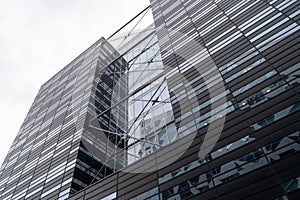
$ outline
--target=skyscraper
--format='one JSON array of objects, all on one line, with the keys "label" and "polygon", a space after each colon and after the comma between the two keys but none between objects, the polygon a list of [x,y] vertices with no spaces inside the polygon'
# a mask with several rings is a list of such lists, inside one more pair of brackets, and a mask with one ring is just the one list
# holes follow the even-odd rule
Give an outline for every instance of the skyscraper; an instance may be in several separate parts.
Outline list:
[{"label": "skyscraper", "polygon": [[[62,199],[70,193],[74,192],[83,188],[95,178],[96,180],[113,173],[115,165],[124,165],[124,161],[117,163],[110,163],[102,166],[110,150],[109,148],[103,148],[93,155],[86,150],[90,143],[101,146],[102,144],[98,141],[93,139],[93,133],[86,126],[91,110],[97,106],[96,112],[104,107],[109,107],[111,100],[110,88],[114,82],[119,81],[126,87],[126,83],[126,79],[119,80],[119,74],[116,73],[111,76],[105,76],[126,66],[124,59],[119,58],[112,46],[103,38],[102,38],[94,44],[48,81],[42,86],[27,116],[1,168],[1,199],[42,198],[51,193]],[[108,126],[106,122],[110,121],[109,125],[106,129],[119,128],[112,119],[108,120],[99,118],[99,127]],[[115,135],[109,138],[113,143],[122,140]],[[123,121],[119,121],[120,126],[125,126],[125,118]],[[120,142],[119,147],[122,148],[127,144]],[[109,62],[113,62],[107,69],[106,66]],[[122,91],[126,91],[126,88],[122,88]],[[122,112],[126,112],[125,108]]]},{"label": "skyscraper", "polygon": [[[150,0],[155,25],[144,30],[113,36],[106,40],[102,38],[42,86],[1,169],[0,190],[2,199],[39,198],[66,198],[72,195],[70,199],[205,199],[297,199],[300,195],[299,113],[300,26],[299,3],[295,0],[252,1],[246,0],[224,1]],[[141,14],[148,12],[148,7]]]}]

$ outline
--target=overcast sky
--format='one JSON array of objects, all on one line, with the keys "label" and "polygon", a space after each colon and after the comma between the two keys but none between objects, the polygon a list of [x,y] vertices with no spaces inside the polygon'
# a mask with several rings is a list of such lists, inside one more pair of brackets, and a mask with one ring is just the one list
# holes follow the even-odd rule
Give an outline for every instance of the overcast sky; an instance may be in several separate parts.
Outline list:
[{"label": "overcast sky", "polygon": [[149,5],[149,0],[0,0],[0,100],[0,106],[1,110],[0,123],[0,165],[1,165],[40,87],[45,82],[61,69],[102,36],[108,37],[147,6]]}]

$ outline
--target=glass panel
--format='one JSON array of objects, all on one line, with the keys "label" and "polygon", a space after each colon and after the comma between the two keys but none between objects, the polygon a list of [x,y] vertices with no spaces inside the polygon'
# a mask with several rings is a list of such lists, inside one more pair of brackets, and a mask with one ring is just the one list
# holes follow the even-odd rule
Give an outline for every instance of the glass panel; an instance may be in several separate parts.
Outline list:
[{"label": "glass panel", "polygon": [[159,196],[157,195],[158,193],[158,187],[154,187],[156,188],[153,188],[131,199],[132,200],[141,200],[148,199],[155,200],[159,200]]},{"label": "glass panel", "polygon": [[260,58],[260,59],[256,61],[247,67],[232,75],[226,79],[225,80],[227,83],[244,74],[256,67],[258,66],[265,61],[266,61],[265,58]]},{"label": "glass panel", "polygon": [[160,184],[177,177],[190,171],[208,162],[234,150],[235,149],[245,145],[255,140],[255,137],[251,135],[248,135],[244,137],[221,148],[209,154],[205,157],[192,162],[187,164],[182,167],[167,174],[159,178],[159,182]]},{"label": "glass panel", "polygon": [[[281,156],[277,158],[280,159],[285,155],[289,155],[291,151],[285,148],[293,149],[293,152],[298,152],[300,149],[299,138],[299,131],[298,131],[276,141],[272,142],[256,150],[246,154],[236,159],[215,168],[210,170],[203,174],[190,179],[182,183],[162,192],[161,194],[161,198],[170,200],[173,199],[185,199],[190,198],[215,186],[221,184],[228,182],[254,170],[268,164],[268,162],[264,154],[267,153],[268,155],[272,152],[278,152],[278,148],[279,149],[284,149],[286,151],[280,153]],[[292,190],[298,187],[299,189],[299,182],[295,183],[293,179],[292,181],[287,183],[292,183],[291,187],[287,187],[287,191]],[[246,137],[241,140],[247,141],[250,138]],[[284,148],[281,147],[285,146]]]},{"label": "glass panel", "polygon": [[269,72],[257,79],[248,84],[247,84],[239,89],[233,92],[233,95],[236,96],[242,93],[258,84],[277,74],[278,73],[274,70],[273,70]]},{"label": "glass panel", "polygon": [[282,93],[287,90],[288,90],[294,85],[298,85],[300,81],[300,78],[298,78],[298,75],[300,71],[300,63],[297,63],[297,64],[280,73],[280,74],[283,78],[280,80],[272,84],[253,94],[247,97],[238,103],[238,104],[242,111],[246,111],[259,105],[262,103],[267,101]]},{"label": "glass panel", "polygon": [[252,130],[256,131],[278,120],[295,112],[299,110],[300,108],[300,102],[299,102],[295,104],[270,116],[252,125],[251,126]]},{"label": "glass panel", "polygon": [[113,193],[103,198],[100,199],[102,200],[111,200],[116,198],[116,192]]}]

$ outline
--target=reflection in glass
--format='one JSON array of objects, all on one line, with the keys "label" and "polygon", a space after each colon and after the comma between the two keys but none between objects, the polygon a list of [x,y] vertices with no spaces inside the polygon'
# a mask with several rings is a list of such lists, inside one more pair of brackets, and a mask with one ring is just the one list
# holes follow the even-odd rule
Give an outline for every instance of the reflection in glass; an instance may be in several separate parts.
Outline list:
[{"label": "reflection in glass", "polygon": [[[182,183],[162,192],[161,195],[162,199],[172,200],[175,199],[185,199],[190,198],[213,187],[233,180],[243,175],[268,164],[267,158],[263,155],[267,154],[268,160],[270,159],[270,155],[274,154],[279,155],[276,160],[278,160],[286,156],[290,155],[299,151],[300,149],[300,132],[298,131],[275,141],[274,141],[262,147],[229,162],[222,164],[222,165],[210,170],[205,173],[188,180]],[[297,183],[292,187],[287,187],[286,186],[287,190],[294,188],[299,188],[298,180]],[[246,137],[241,140],[246,141],[250,138]],[[270,162],[275,160],[269,160]]]},{"label": "reflection in glass", "polygon": [[252,125],[251,126],[252,130],[255,131],[256,131],[274,122],[299,110],[300,108],[300,102],[297,103],[274,114],[269,116],[266,118]]}]

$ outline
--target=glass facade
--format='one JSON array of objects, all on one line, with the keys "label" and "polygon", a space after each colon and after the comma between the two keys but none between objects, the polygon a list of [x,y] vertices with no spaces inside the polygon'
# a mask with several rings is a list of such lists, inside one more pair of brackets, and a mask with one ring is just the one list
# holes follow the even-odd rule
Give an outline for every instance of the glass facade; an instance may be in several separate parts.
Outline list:
[{"label": "glass facade", "polygon": [[[111,87],[110,83],[111,79],[118,79],[119,75],[112,75],[109,80],[103,75],[113,68],[116,70],[126,65],[126,61],[118,56],[114,48],[103,38],[102,38],[94,44],[48,81],[41,87],[19,132],[1,168],[1,199],[36,199],[43,198],[47,199],[54,198],[65,199],[71,194],[89,185],[93,179],[98,180],[114,172],[114,165],[121,165],[121,163],[105,163],[105,156],[109,154],[111,150],[107,148],[89,152],[87,149],[92,142],[100,146],[99,141],[90,140],[94,133],[90,131],[87,124],[91,114],[90,110],[93,109],[93,113],[105,106],[111,106],[106,103],[111,101],[111,97],[108,92],[104,94],[102,86]],[[103,102],[99,105],[99,98],[110,100]],[[99,126],[106,126],[99,117]],[[121,81],[124,87],[127,87],[126,79]],[[112,129],[118,127],[110,120]],[[107,137],[114,142],[119,138],[111,138]],[[124,149],[125,142],[118,146]],[[120,124],[126,126],[123,120]],[[111,64],[108,68],[106,67],[110,62]]]},{"label": "glass facade", "polygon": [[[212,1],[194,0],[150,0],[154,23],[145,29],[122,34],[115,34],[106,41],[103,37],[42,86],[0,170],[0,199],[133,199],[170,200],[193,199],[297,199],[299,192],[300,161],[299,157],[300,93],[299,79],[300,59],[300,3],[295,0],[218,0]],[[203,146],[210,150],[204,154],[200,153]],[[142,13],[147,13],[151,8],[146,8]]]}]

